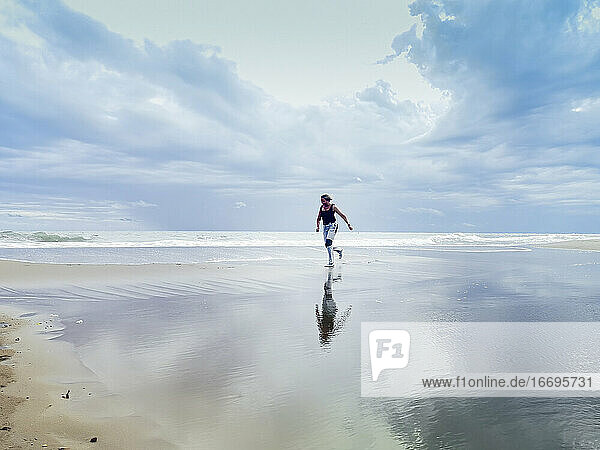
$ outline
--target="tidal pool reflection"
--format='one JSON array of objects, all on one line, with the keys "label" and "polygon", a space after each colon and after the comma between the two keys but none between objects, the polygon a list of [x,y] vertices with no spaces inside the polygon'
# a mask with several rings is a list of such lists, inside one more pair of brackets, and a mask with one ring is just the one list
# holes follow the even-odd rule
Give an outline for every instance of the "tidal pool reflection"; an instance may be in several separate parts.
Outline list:
[{"label": "tidal pool reflection", "polygon": [[350,316],[352,306],[351,305],[337,317],[338,309],[337,305],[333,297],[333,283],[338,282],[342,280],[342,275],[339,269],[334,277],[333,274],[333,268],[328,268],[327,273],[327,278],[323,286],[324,292],[321,307],[321,313],[319,310],[319,305],[315,304],[315,310],[317,326],[319,331],[319,341],[322,347],[328,347],[333,337],[342,331],[343,326]]}]

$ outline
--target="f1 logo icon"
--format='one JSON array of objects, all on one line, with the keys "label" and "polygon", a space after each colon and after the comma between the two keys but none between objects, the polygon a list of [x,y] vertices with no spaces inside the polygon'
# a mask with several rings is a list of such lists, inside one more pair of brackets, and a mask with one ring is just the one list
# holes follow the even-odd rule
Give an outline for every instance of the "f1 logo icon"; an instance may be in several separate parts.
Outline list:
[{"label": "f1 logo icon", "polygon": [[369,333],[369,345],[372,377],[373,381],[377,381],[382,371],[386,369],[397,368],[405,368],[408,364],[409,360],[410,342],[410,334],[404,330],[374,330]]}]

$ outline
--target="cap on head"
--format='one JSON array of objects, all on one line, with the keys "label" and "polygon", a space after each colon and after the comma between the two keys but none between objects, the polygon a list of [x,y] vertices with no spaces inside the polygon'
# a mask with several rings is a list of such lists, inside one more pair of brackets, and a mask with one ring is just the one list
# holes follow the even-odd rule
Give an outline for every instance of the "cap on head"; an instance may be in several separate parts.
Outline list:
[{"label": "cap on head", "polygon": [[321,195],[321,198],[327,200],[327,201],[331,201],[332,198],[331,197],[328,193],[325,193]]}]

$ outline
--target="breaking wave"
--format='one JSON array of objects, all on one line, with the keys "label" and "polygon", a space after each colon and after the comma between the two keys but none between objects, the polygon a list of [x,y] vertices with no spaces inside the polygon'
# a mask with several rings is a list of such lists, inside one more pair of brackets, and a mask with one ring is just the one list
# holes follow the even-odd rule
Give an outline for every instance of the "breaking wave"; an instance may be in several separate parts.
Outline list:
[{"label": "breaking wave", "polygon": [[26,242],[49,243],[72,242],[88,242],[92,240],[91,238],[86,238],[80,235],[74,234],[57,234],[42,232],[33,232],[29,233],[9,231],[2,231],[0,234],[0,242],[9,242],[13,243],[18,242],[28,243]]},{"label": "breaking wave", "polygon": [[[0,248],[74,248],[78,247],[119,248],[160,248],[185,247],[189,248],[226,247],[238,248],[243,247],[322,247],[322,235],[312,232],[175,232],[171,231],[151,232],[102,232],[85,234],[81,232],[25,232],[3,231],[0,235]],[[345,247],[356,247],[373,248],[377,247],[419,249],[453,249],[498,250],[537,246],[563,241],[590,239],[599,239],[600,235],[564,234],[492,233],[397,233],[375,232],[344,232],[337,233],[336,242]]]}]

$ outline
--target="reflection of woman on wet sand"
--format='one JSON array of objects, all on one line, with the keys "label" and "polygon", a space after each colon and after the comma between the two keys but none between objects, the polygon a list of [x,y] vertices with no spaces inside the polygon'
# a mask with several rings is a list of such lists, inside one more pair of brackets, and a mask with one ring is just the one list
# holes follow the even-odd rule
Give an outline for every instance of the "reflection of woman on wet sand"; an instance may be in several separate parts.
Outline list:
[{"label": "reflection of woman on wet sand", "polygon": [[332,283],[341,280],[341,275],[332,278],[332,268],[328,272],[327,280],[324,284],[324,294],[322,302],[321,313],[319,313],[318,303],[315,307],[317,325],[319,329],[319,340],[322,346],[328,345],[332,337],[339,333],[350,314],[351,306],[346,309],[336,321],[336,316],[338,309],[336,303],[333,298],[332,291]]}]

